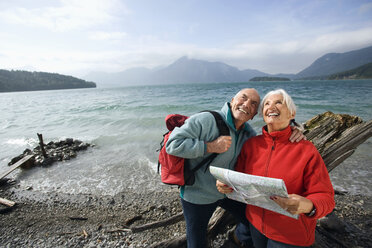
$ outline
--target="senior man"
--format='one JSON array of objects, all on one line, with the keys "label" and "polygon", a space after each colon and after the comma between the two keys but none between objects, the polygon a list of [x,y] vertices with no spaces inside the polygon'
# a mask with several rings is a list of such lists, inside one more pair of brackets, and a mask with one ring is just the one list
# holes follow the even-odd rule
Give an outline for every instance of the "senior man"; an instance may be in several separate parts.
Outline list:
[{"label": "senior man", "polygon": [[[208,223],[213,213],[219,205],[234,215],[238,221],[243,221],[238,225],[244,225],[249,226],[244,214],[245,210],[245,204],[234,201],[227,198],[217,190],[215,178],[211,175],[207,167],[210,165],[230,169],[234,169],[237,158],[245,141],[257,134],[247,122],[252,119],[257,113],[260,102],[260,97],[257,91],[252,88],[241,89],[230,102],[226,102],[218,113],[222,116],[228,127],[230,132],[230,136],[219,136],[218,128],[213,115],[207,112],[203,112],[193,115],[179,128],[175,128],[170,136],[166,146],[167,153],[176,156],[188,159],[188,167],[193,168],[201,162],[206,157],[213,153],[220,154],[208,165],[203,165],[200,169],[195,172],[195,181],[193,185],[181,186],[180,191],[181,201],[186,224],[187,248],[207,247],[207,229]],[[243,244],[247,246],[251,245],[251,240],[250,235],[241,233],[236,233],[235,237]],[[304,137],[300,131],[296,131],[290,138],[292,142],[302,140]]]}]

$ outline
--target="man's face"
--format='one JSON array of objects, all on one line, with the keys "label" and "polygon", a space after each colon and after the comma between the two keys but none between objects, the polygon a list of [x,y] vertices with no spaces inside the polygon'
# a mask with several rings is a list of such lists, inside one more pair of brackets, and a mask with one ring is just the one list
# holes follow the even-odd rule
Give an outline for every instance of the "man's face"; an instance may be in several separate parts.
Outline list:
[{"label": "man's face", "polygon": [[231,111],[235,121],[236,128],[239,129],[241,125],[249,120],[253,119],[253,117],[257,114],[258,106],[259,108],[260,98],[258,92],[254,89],[243,89],[232,99],[230,103],[231,105]]}]

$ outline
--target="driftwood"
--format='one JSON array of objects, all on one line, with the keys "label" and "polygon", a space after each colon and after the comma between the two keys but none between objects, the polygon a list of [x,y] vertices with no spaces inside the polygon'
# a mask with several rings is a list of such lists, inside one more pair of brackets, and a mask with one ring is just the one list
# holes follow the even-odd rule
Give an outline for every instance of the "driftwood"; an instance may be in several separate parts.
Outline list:
[{"label": "driftwood", "polygon": [[57,234],[62,236],[65,235],[81,236],[84,236],[84,238],[87,238],[89,235],[85,229],[81,229],[83,230],[80,232],[65,232]]},{"label": "driftwood", "polygon": [[186,240],[186,234],[185,234],[171,240],[165,240],[161,242],[153,244],[147,248],[186,248],[187,245]]},{"label": "driftwood", "polygon": [[0,198],[0,203],[4,205],[9,207],[13,207],[16,203],[12,201],[8,200],[4,198]]},{"label": "driftwood", "polygon": [[72,220],[85,221],[89,219],[86,217],[74,216],[70,216],[69,219]]},{"label": "driftwood", "polygon": [[6,213],[12,210],[16,204],[16,202],[3,198],[0,197],[0,214]]},{"label": "driftwood", "polygon": [[124,225],[127,226],[131,225],[133,223],[138,220],[141,220],[142,219],[142,215],[138,215],[133,217],[132,217],[124,221]]},{"label": "driftwood", "polygon": [[[365,122],[360,117],[341,114],[334,114],[331,112],[326,112],[316,116],[304,124],[305,129],[304,134],[316,147],[321,155],[327,167],[329,173],[347,158],[352,155],[357,147],[372,136],[372,120]],[[232,215],[221,208],[217,208],[209,223],[208,230],[208,238],[213,239],[219,233],[226,232],[227,226],[236,224]],[[150,247],[165,247],[169,248],[178,247],[186,247],[186,235],[171,240],[167,240],[156,244]],[[316,229],[317,234],[322,233],[324,237],[328,238],[331,243],[325,240],[321,240],[322,237],[317,238],[318,247],[332,247],[332,243],[336,243],[341,247],[343,247],[342,243],[334,240],[335,238],[330,234],[321,228]]]},{"label": "driftwood", "polygon": [[[208,227],[208,235],[209,239],[213,239],[220,231],[220,226],[226,226],[234,222],[234,218],[223,209],[218,207],[212,216],[209,222]],[[127,231],[131,230],[132,232],[136,232],[158,227],[168,225],[174,224],[184,219],[182,211],[172,217],[162,221],[155,222],[138,227],[133,227],[130,229],[121,229],[116,231]],[[186,236],[185,234],[181,236],[170,240],[166,240],[153,244],[148,247],[155,248],[160,248],[164,247],[171,248],[179,248],[186,247]]]},{"label": "driftwood", "polygon": [[305,130],[304,134],[316,147],[320,153],[326,165],[329,173],[330,172],[346,159],[353,154],[356,148],[370,137],[372,136],[372,120],[365,122],[359,117],[342,114],[334,114],[331,112],[325,112],[325,113],[318,115],[306,122],[304,126]]},{"label": "driftwood", "polygon": [[43,141],[43,139],[42,134],[37,133],[37,135],[39,139],[39,144],[42,152],[42,156],[43,154],[44,158],[47,158],[48,156],[46,152],[44,147],[45,145]]},{"label": "driftwood", "polygon": [[33,155],[27,155],[14,164],[5,172],[0,175],[0,179],[4,178],[6,176],[16,169],[20,167],[26,166],[35,159]]},{"label": "driftwood", "polygon": [[170,225],[174,224],[184,219],[183,214],[182,212],[164,220],[146,224],[144,225],[131,227],[130,230],[135,233],[136,232],[140,232],[146,230],[163,226]]},{"label": "driftwood", "polygon": [[[33,164],[34,156],[32,155],[27,155],[18,161],[8,168],[8,170],[0,174],[0,180],[1,180],[12,172],[18,168],[23,168],[29,166],[32,162]],[[0,213],[6,212],[11,210],[16,203],[12,201],[2,198],[0,198],[0,203],[3,205],[7,206],[7,208],[2,208],[0,209]]]}]

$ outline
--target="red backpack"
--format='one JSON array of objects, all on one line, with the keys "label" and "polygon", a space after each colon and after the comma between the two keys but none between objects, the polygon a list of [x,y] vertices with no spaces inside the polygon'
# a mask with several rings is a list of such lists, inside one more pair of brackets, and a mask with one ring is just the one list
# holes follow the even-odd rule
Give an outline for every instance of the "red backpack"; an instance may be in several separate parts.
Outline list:
[{"label": "red backpack", "polygon": [[[195,181],[195,177],[194,174],[199,168],[205,164],[209,165],[212,161],[218,154],[214,153],[204,159],[194,168],[190,169],[188,165],[188,160],[183,158],[171,155],[166,152],[166,148],[165,146],[168,140],[171,133],[175,127],[181,127],[185,121],[188,117],[183,115],[177,114],[171,114],[166,116],[165,120],[167,128],[169,131],[162,136],[164,137],[160,145],[161,145],[158,163],[158,174],[161,166],[161,178],[162,182],[166,184],[183,186],[184,185],[193,185]],[[217,126],[219,130],[219,136],[224,135],[230,135],[230,131],[226,124],[221,115],[214,111],[202,111],[205,112],[210,112],[214,117],[216,121]]]}]

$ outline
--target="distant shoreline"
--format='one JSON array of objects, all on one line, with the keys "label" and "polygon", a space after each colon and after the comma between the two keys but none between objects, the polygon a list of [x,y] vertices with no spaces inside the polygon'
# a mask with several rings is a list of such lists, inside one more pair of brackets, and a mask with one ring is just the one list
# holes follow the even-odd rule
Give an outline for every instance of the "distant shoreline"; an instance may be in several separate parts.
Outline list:
[{"label": "distant shoreline", "polygon": [[97,86],[93,87],[87,87],[71,88],[66,88],[50,89],[46,89],[24,90],[20,90],[4,91],[0,91],[0,95],[2,93],[14,93],[29,92],[44,91],[63,90],[71,90],[88,89],[97,88]]}]

